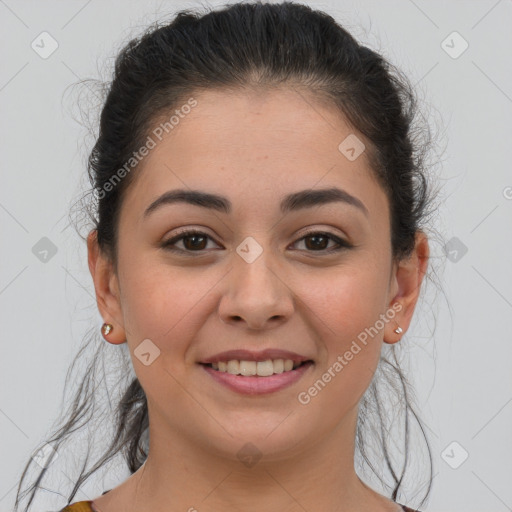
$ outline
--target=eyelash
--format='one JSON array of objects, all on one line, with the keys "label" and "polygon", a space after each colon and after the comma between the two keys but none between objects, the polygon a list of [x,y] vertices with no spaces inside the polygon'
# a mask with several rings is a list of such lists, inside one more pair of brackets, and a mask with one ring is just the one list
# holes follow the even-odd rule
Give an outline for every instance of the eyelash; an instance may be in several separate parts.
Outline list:
[{"label": "eyelash", "polygon": [[[194,251],[181,249],[171,246],[181,240],[190,236],[197,235],[203,236],[212,240],[213,240],[210,236],[203,232],[196,230],[187,230],[181,232],[176,236],[162,243],[161,247],[168,251],[190,255],[193,255],[190,253],[200,253],[206,250],[204,249]],[[336,236],[330,233],[321,231],[312,231],[307,233],[295,242],[296,243],[314,235],[320,235],[328,238],[337,243],[339,247],[328,249],[323,249],[316,251],[311,250],[305,252],[316,252],[323,253],[323,255],[327,255],[346,249],[352,248],[352,245]]]}]

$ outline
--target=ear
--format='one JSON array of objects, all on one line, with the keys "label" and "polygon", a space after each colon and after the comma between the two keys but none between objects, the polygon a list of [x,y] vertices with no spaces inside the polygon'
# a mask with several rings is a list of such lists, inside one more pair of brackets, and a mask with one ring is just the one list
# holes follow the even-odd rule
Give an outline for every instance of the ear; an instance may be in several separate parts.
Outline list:
[{"label": "ear", "polygon": [[[418,230],[415,239],[415,247],[410,257],[394,265],[390,286],[391,293],[388,307],[396,306],[392,309],[398,310],[393,319],[386,323],[384,334],[384,342],[391,344],[395,343],[399,341],[410,325],[417,301],[419,297],[422,282],[428,266],[429,252],[428,237],[420,230]],[[399,326],[402,328],[403,332],[398,335],[394,330]],[[396,304],[400,304],[401,308],[399,311]]]},{"label": "ear", "polygon": [[97,240],[97,230],[92,230],[87,237],[88,259],[89,268],[94,283],[97,303],[99,311],[105,322],[113,325],[113,330],[108,335],[108,342],[115,344],[120,344],[126,342],[126,337],[120,300],[118,279],[116,274],[113,269],[113,265],[111,261],[100,249]]}]

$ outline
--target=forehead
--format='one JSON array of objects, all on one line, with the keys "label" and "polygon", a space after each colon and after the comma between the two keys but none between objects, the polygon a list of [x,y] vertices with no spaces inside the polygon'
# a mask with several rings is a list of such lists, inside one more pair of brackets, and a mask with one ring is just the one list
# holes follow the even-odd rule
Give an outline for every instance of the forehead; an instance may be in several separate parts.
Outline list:
[{"label": "forehead", "polygon": [[[387,209],[387,199],[371,171],[365,151],[355,160],[349,160],[339,148],[340,143],[355,136],[362,142],[364,138],[347,123],[339,111],[315,100],[314,96],[302,91],[282,88],[269,90],[243,91],[210,90],[191,95],[198,103],[192,108],[183,110],[180,116],[175,116],[173,129],[163,130],[162,141],[152,135],[155,145],[134,171],[136,179],[128,189],[124,202],[141,215],[144,208],[158,196],[166,191],[178,188],[200,189],[230,197],[237,210],[266,207],[277,208],[280,199],[291,192],[314,188],[340,187],[357,197],[380,218]],[[154,123],[155,128],[168,121],[178,107]]]}]

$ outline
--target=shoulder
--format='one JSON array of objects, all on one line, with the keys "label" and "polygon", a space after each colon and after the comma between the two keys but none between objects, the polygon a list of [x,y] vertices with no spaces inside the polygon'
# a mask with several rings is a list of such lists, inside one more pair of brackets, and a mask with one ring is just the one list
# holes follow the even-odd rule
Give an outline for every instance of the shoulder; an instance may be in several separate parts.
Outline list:
[{"label": "shoulder", "polygon": [[73,503],[67,506],[60,511],[58,512],[98,512],[93,508],[92,504],[92,500],[85,500],[87,501],[82,501]]}]

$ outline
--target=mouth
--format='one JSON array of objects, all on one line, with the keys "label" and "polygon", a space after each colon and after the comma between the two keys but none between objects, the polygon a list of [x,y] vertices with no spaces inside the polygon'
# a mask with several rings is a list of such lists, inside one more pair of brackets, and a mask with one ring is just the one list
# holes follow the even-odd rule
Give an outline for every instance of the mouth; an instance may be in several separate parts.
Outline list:
[{"label": "mouth", "polygon": [[292,372],[301,367],[313,364],[313,361],[309,359],[301,361],[290,359],[276,358],[278,359],[266,359],[261,361],[243,360],[234,359],[209,363],[199,363],[210,368],[215,372],[224,373],[237,376],[250,377],[260,377],[264,378],[282,374]]},{"label": "mouth", "polygon": [[214,386],[218,384],[227,389],[238,394],[249,396],[266,395],[280,391],[291,386],[299,381],[313,367],[314,363],[311,359],[302,360],[284,359],[279,358],[260,360],[256,361],[231,359],[225,361],[219,360],[208,363],[200,363],[207,375],[212,379],[211,381]]},{"label": "mouth", "polygon": [[229,350],[204,359],[199,362],[206,373],[212,380],[213,385],[219,384],[230,390],[240,394],[249,395],[260,395],[279,391],[292,385],[300,380],[315,363],[312,359],[298,353],[278,348],[268,348],[264,350],[256,351],[241,349]]}]

